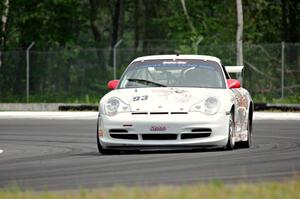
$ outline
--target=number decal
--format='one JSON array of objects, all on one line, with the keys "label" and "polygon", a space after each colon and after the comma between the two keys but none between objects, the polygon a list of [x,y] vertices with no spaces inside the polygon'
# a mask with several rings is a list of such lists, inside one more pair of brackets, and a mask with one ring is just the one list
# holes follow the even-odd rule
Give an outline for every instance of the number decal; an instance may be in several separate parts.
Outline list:
[{"label": "number decal", "polygon": [[148,95],[145,95],[141,96],[134,96],[132,100],[133,101],[137,101],[141,100],[142,101],[146,101],[148,99]]},{"label": "number decal", "polygon": [[148,95],[143,95],[145,96],[141,96],[141,100],[144,101],[148,99]]},{"label": "number decal", "polygon": [[133,96],[133,101],[137,101],[141,98],[139,96],[135,96],[134,98]]}]

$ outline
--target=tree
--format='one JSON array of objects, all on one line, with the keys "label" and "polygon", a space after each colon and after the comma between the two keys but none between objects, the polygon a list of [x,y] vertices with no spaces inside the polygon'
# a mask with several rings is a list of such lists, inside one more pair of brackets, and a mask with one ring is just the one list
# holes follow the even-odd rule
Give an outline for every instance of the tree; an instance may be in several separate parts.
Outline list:
[{"label": "tree", "polygon": [[192,20],[190,18],[185,4],[185,0],[181,0],[182,7],[184,12],[184,14],[187,20],[190,27],[191,31],[194,36],[192,38],[193,46],[195,55],[196,54],[198,53],[198,47],[199,43],[203,40],[203,36],[198,34],[197,30],[196,29],[193,24]]},{"label": "tree", "polygon": [[117,0],[114,4],[114,13],[112,19],[112,31],[111,48],[112,48],[122,36],[123,32],[124,13],[124,1],[122,0]]},{"label": "tree", "polygon": [[1,29],[0,47],[0,69],[2,65],[2,50],[5,50],[5,44],[7,32],[7,25],[9,9],[9,0],[3,0],[1,8],[2,8],[1,25],[2,25]]},{"label": "tree", "polygon": [[[90,10],[90,16],[89,21],[90,19],[90,25],[95,41],[97,47],[99,47],[101,46],[102,38],[102,30],[101,28],[97,26],[97,17],[100,13],[101,15],[100,3],[102,3],[101,0],[89,0]],[[107,68],[104,59],[103,51],[100,49],[97,50],[97,54],[99,61],[99,67],[103,68],[102,69],[102,74],[101,72],[100,76],[105,77],[107,72]]]},{"label": "tree", "polygon": [[300,9],[300,2],[295,0],[281,0],[282,18],[282,37],[283,41],[290,42],[297,42],[299,41],[300,31],[299,33],[300,13],[299,15]]}]

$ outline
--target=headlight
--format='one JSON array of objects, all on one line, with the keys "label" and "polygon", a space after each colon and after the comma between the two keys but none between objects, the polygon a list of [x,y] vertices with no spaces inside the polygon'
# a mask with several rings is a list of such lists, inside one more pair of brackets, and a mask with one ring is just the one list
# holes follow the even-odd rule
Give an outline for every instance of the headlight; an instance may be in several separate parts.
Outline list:
[{"label": "headlight", "polygon": [[105,114],[107,114],[109,116],[113,116],[119,113],[124,112],[129,112],[130,110],[130,109],[129,105],[123,102],[119,99],[115,97],[111,97],[113,98],[109,98],[105,104]]},{"label": "headlight", "polygon": [[201,112],[209,115],[213,115],[213,114],[217,113],[218,110],[220,105],[218,98],[213,96],[212,96],[205,98],[205,99],[198,103],[193,105],[190,110],[192,112]]}]

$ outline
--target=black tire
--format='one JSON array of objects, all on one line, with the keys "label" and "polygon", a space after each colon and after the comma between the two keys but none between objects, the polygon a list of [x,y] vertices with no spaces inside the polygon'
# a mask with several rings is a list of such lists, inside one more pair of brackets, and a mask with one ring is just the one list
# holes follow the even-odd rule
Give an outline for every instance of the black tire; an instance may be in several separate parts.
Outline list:
[{"label": "black tire", "polygon": [[233,150],[235,146],[234,135],[234,116],[233,112],[230,113],[229,124],[228,135],[228,139],[226,147],[227,150]]},{"label": "black tire", "polygon": [[239,143],[239,147],[242,148],[250,148],[252,145],[252,118],[253,117],[249,116],[247,126],[247,141],[243,141]]},{"label": "black tire", "polygon": [[104,152],[106,152],[105,148],[104,150],[100,142],[98,135],[98,132],[97,134],[97,142],[98,152],[101,154],[107,154]]},{"label": "black tire", "polygon": [[99,118],[98,116],[97,125],[97,134],[96,132],[97,142],[98,152],[103,155],[116,154],[120,153],[119,152],[119,151],[116,150],[104,149],[101,144],[99,138],[98,134],[99,130]]}]

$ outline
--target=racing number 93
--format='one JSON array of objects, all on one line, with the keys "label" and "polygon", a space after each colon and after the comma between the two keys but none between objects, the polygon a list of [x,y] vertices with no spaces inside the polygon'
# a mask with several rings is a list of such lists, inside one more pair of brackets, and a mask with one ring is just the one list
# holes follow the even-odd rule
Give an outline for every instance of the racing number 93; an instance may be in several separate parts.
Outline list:
[{"label": "racing number 93", "polygon": [[148,99],[148,95],[144,95],[142,96],[134,96],[132,100],[135,101],[140,101],[138,100],[144,101]]}]

